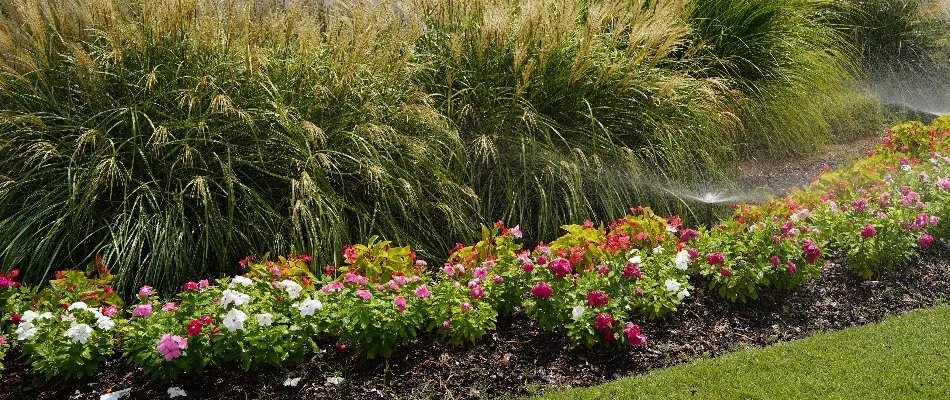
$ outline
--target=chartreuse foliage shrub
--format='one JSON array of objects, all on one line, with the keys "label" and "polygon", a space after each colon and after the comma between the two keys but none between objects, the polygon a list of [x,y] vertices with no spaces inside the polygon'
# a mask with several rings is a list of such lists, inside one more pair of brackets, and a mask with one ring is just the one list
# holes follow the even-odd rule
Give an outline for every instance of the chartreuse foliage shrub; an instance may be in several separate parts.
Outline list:
[{"label": "chartreuse foliage shrub", "polygon": [[677,216],[662,217],[648,208],[632,208],[627,216],[600,227],[591,222],[563,227],[565,233],[552,242],[524,249],[520,226],[507,227],[501,222],[482,228],[481,239],[472,245],[457,244],[442,267],[429,271],[413,250],[373,237],[365,243],[343,247],[343,264],[312,271],[313,258],[308,254],[242,259],[243,274],[214,281],[187,281],[176,294],[163,297],[151,286],[143,286],[125,310],[111,285],[117,280],[99,260],[84,271],[61,271],[50,285],[38,291],[16,283],[17,271],[0,276],[0,295],[5,308],[0,330],[33,366],[49,376],[79,377],[94,373],[119,344],[124,357],[158,378],[235,365],[248,369],[283,365],[301,360],[327,341],[336,341],[338,350],[352,349],[367,357],[388,357],[423,331],[437,331],[447,343],[460,344],[476,341],[495,328],[499,315],[522,312],[543,328],[565,334],[572,346],[643,346],[648,339],[635,322],[670,315],[689,299],[695,284],[706,284],[725,301],[748,301],[767,291],[788,291],[821,274],[825,258],[839,259],[857,273],[868,278],[910,259],[938,240],[947,240],[943,219],[950,211],[950,117],[927,126],[917,123],[896,126],[867,158],[841,170],[821,173],[812,184],[786,197],[757,205],[740,205],[732,216],[712,229],[687,229]]},{"label": "chartreuse foliage shrub", "polygon": [[646,204],[654,200],[646,185],[673,180],[686,184],[721,179],[731,174],[738,148],[800,153],[815,148],[845,86],[847,57],[835,32],[813,21],[820,8],[806,0],[539,1],[403,1],[396,13],[386,2],[362,2],[358,8],[306,0],[276,2],[199,0],[21,0],[0,5],[0,174],[0,264],[21,266],[26,283],[41,284],[63,265],[82,265],[100,253],[118,274],[117,289],[127,294],[145,283],[169,294],[186,280],[234,273],[234,262],[247,254],[305,249],[321,263],[341,264],[337,248],[375,235],[412,246],[428,259],[443,261],[443,250],[458,240],[477,241],[477,226],[497,220],[519,221],[527,236],[550,241],[564,224],[615,219],[634,202]]}]

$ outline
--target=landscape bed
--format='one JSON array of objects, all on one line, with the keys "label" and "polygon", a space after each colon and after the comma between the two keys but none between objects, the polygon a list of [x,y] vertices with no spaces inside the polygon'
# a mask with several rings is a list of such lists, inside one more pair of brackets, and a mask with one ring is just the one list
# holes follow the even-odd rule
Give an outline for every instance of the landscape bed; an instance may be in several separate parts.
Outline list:
[{"label": "landscape bed", "polygon": [[[585,385],[728,350],[738,345],[762,345],[876,320],[890,313],[930,305],[949,293],[945,220],[950,212],[950,156],[944,156],[950,136],[950,118],[940,118],[930,126],[911,122],[889,129],[881,143],[855,164],[821,172],[808,187],[760,205],[739,204],[734,214],[711,229],[683,227],[677,216],[661,217],[646,208],[634,208],[627,217],[596,228],[593,222],[565,226],[566,234],[550,243],[523,250],[518,227],[483,227],[480,243],[455,246],[443,268],[432,269],[407,247],[395,247],[376,238],[343,249],[345,264],[311,273],[308,254],[242,259],[246,273],[233,278],[185,283],[178,294],[162,298],[150,286],[143,286],[127,307],[110,285],[115,278],[99,259],[83,270],[61,270],[49,286],[38,288],[18,284],[16,269],[3,276],[3,328],[15,346],[3,384],[11,394],[53,398],[94,388],[92,395],[126,387],[149,397],[178,384],[206,397],[237,395],[311,397],[441,396],[472,397],[530,394],[544,388]],[[42,376],[72,378],[50,385]]]}]

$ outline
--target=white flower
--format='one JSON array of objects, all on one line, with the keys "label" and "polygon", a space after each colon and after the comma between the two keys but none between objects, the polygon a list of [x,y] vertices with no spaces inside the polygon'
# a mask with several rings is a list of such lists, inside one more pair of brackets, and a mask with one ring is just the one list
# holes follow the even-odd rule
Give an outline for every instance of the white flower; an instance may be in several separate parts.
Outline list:
[{"label": "white flower", "polygon": [[41,314],[31,310],[27,310],[29,311],[25,311],[21,317],[21,321],[26,322],[31,322],[35,320],[49,319],[53,318],[52,312],[45,312]]},{"label": "white flower", "polygon": [[678,228],[674,226],[667,224],[665,229],[667,233],[675,234],[678,230]]},{"label": "white flower", "polygon": [[585,309],[582,305],[578,305],[572,309],[572,319],[576,320],[580,318],[582,315]]},{"label": "white flower", "polygon": [[109,317],[103,315],[97,318],[97,324],[100,329],[107,331],[112,329],[115,325],[115,322]]},{"label": "white flower", "polygon": [[282,280],[278,285],[286,290],[290,299],[292,300],[297,298],[302,290],[301,285],[291,280]]},{"label": "white flower", "polygon": [[250,299],[249,295],[229,289],[227,289],[222,292],[222,298],[220,302],[223,307],[227,308],[230,304],[234,304],[236,306],[240,306],[247,303]]},{"label": "white flower", "polygon": [[89,308],[87,304],[81,301],[77,301],[70,305],[70,306],[66,309],[70,311],[75,309],[88,310]]},{"label": "white flower", "polygon": [[239,284],[245,287],[252,286],[254,282],[250,279],[244,276],[239,275],[234,277],[228,286],[234,288],[235,284]]},{"label": "white flower", "polygon": [[678,293],[677,296],[680,301],[689,296],[690,294],[688,290],[689,289],[684,289]]},{"label": "white flower", "polygon": [[676,267],[681,270],[687,270],[689,265],[690,260],[690,256],[688,250],[682,250],[676,254],[675,261]]},{"label": "white flower", "polygon": [[677,281],[673,279],[667,279],[665,282],[665,287],[667,291],[672,292],[678,292],[680,289],[681,284]]},{"label": "white flower", "polygon": [[229,332],[234,332],[238,330],[242,330],[244,327],[244,323],[247,319],[247,315],[239,309],[233,308],[227,314],[222,317],[222,323]]},{"label": "white flower", "polygon": [[301,379],[301,378],[297,377],[299,378],[288,378],[283,382],[283,386],[291,386],[296,387],[299,383]]},{"label": "white flower", "polygon": [[100,396],[100,400],[117,400],[121,398],[125,397],[129,395],[132,389],[128,388],[109,393],[103,394]]},{"label": "white flower", "polygon": [[15,332],[17,336],[17,340],[22,341],[29,340],[33,338],[37,333],[37,329],[32,322],[23,320],[17,327]]},{"label": "white flower", "polygon": [[340,377],[328,377],[326,382],[334,385],[338,385],[342,384],[345,380],[344,378]]},{"label": "white flower", "polygon": [[187,397],[187,393],[182,389],[178,387],[170,387],[167,391],[169,398],[183,397]]},{"label": "white flower", "polygon": [[73,323],[69,329],[65,332],[65,336],[72,339],[73,343],[80,343],[85,344],[93,332],[93,328],[86,324],[81,324]]},{"label": "white flower", "polygon": [[662,246],[657,246],[652,250],[653,254],[659,254],[663,253],[664,249]]},{"label": "white flower", "polygon": [[629,259],[628,260],[629,263],[637,264],[637,265],[641,264],[642,260],[641,256],[637,255]]},{"label": "white flower", "polygon": [[809,210],[807,209],[803,209],[791,215],[790,218],[792,221],[797,222],[810,216],[811,215]]},{"label": "white flower", "polygon": [[272,314],[268,313],[261,313],[256,315],[256,320],[257,318],[258,325],[265,326],[269,326],[273,323],[273,318]]},{"label": "white flower", "polygon": [[910,172],[912,169],[910,165],[906,164],[902,165],[901,166],[901,170],[905,172]]},{"label": "white flower", "polygon": [[314,315],[315,311],[323,309],[323,305],[319,300],[313,299],[307,299],[302,302],[298,307],[300,311],[301,316],[310,316]]}]

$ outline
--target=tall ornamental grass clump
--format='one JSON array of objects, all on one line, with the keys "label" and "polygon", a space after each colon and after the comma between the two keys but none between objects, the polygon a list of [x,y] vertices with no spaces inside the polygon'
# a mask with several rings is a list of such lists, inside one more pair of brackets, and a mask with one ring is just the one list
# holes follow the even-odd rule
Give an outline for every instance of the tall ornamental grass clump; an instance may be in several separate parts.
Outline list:
[{"label": "tall ornamental grass clump", "polygon": [[162,288],[176,286],[183,278],[230,269],[249,249],[286,252],[294,245],[326,255],[370,231],[431,247],[470,225],[473,199],[468,190],[454,183],[449,168],[459,156],[460,141],[448,124],[407,81],[409,72],[407,47],[386,38],[395,27],[372,22],[377,30],[368,33],[356,28],[372,23],[357,15],[328,22],[310,8],[256,10],[238,1],[224,7],[210,1],[84,2],[63,0],[7,3],[0,31],[0,220],[0,259],[4,265],[21,265],[26,281],[39,282],[61,267],[78,263],[100,252],[123,278],[118,287],[127,288],[147,282]]}]

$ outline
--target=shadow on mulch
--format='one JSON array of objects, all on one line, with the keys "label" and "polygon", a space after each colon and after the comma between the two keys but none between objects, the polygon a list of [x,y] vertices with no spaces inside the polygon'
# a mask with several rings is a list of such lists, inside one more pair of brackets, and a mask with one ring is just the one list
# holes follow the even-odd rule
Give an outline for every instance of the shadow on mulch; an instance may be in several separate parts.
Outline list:
[{"label": "shadow on mulch", "polygon": [[[639,323],[649,340],[647,346],[634,348],[568,349],[564,335],[544,331],[522,314],[500,319],[498,329],[474,345],[450,348],[427,332],[388,359],[363,360],[326,342],[323,352],[300,364],[278,369],[244,372],[237,367],[213,370],[198,376],[185,377],[173,382],[151,380],[139,370],[116,357],[92,378],[77,381],[47,380],[30,369],[22,356],[11,352],[0,388],[0,399],[98,399],[101,393],[132,388],[130,399],[168,398],[166,391],[174,385],[187,391],[189,399],[208,398],[308,399],[451,398],[493,398],[536,394],[544,390],[591,385],[633,374],[639,374],[702,357],[713,356],[740,348],[757,347],[804,337],[820,331],[836,330],[880,320],[886,316],[929,306],[950,295],[950,248],[945,244],[928,252],[919,261],[870,281],[863,281],[838,264],[829,262],[820,278],[788,294],[766,294],[753,302],[734,304],[718,299],[699,281],[693,297],[675,314],[656,321]],[[296,388],[282,385],[287,378],[302,378]],[[346,378],[340,385],[328,383],[329,376]]]}]

